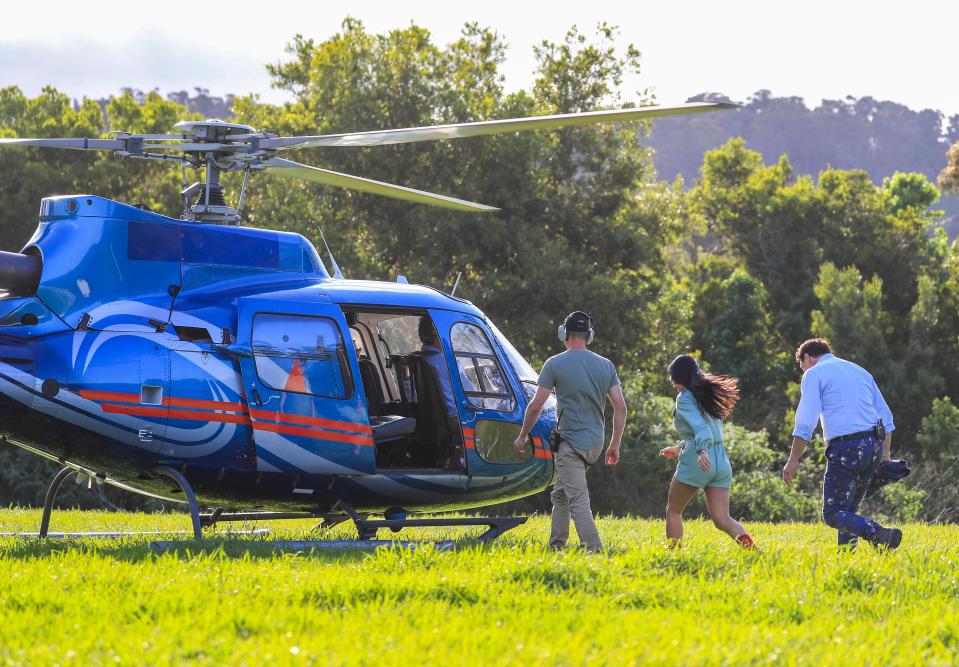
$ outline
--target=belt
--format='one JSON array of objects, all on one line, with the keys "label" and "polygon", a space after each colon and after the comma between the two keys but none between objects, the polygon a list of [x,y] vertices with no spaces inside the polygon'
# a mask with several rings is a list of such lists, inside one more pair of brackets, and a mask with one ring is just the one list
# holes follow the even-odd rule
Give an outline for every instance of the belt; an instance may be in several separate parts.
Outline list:
[{"label": "belt", "polygon": [[878,439],[874,429],[869,429],[871,430],[853,433],[835,437],[829,440],[828,444],[832,445],[839,442],[857,440],[868,438]]}]

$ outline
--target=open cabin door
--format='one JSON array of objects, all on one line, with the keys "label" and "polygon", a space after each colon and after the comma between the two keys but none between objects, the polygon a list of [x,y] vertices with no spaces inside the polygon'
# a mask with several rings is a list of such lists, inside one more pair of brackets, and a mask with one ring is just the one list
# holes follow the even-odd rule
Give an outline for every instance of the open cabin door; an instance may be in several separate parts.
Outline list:
[{"label": "open cabin door", "polygon": [[519,400],[523,390],[508,370],[508,360],[483,321],[475,316],[443,310],[431,310],[430,314],[445,344],[443,349],[453,373],[453,382],[467,456],[467,463],[471,475],[503,475],[521,471],[534,456],[541,457],[539,445],[529,438],[526,450],[518,454],[512,444],[520,432],[525,412],[525,401]]},{"label": "open cabin door", "polygon": [[239,317],[237,341],[234,348],[238,353],[255,441],[258,471],[298,474],[335,474],[356,475],[373,473],[375,468],[375,449],[363,391],[358,389],[359,367],[342,310],[333,302],[292,300],[260,297],[239,299]]}]

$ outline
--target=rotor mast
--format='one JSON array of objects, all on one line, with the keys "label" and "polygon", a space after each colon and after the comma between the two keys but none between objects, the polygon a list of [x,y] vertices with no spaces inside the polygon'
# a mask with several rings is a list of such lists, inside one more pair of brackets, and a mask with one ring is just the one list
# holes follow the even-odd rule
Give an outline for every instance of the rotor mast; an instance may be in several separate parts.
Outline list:
[{"label": "rotor mast", "polygon": [[[246,125],[228,123],[216,120],[179,122],[174,127],[184,132],[185,137],[192,139],[197,147],[209,148],[209,150],[186,151],[182,195],[183,203],[182,219],[200,222],[234,225],[240,223],[242,206],[252,162],[243,160],[234,148],[239,145],[230,143],[241,135],[245,137],[257,133],[255,129]],[[228,205],[221,182],[222,171],[245,171],[243,184],[236,209]],[[188,164],[194,168],[205,169],[204,179],[190,185],[186,184],[185,169]]]},{"label": "rotor mast", "polygon": [[237,224],[240,219],[240,208],[234,209],[227,204],[220,181],[221,167],[216,164],[215,157],[212,153],[208,153],[198,162],[197,167],[205,170],[204,179],[187,186],[184,179],[184,189],[180,192],[183,200],[183,210],[182,219],[189,220],[227,224]]}]

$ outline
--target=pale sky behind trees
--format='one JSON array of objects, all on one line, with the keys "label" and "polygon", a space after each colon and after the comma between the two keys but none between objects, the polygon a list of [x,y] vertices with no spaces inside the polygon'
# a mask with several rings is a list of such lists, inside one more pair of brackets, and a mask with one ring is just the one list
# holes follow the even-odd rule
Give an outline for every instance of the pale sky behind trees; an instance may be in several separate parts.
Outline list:
[{"label": "pale sky behind trees", "polygon": [[642,75],[627,82],[625,97],[632,98],[635,90],[651,87],[660,104],[679,103],[700,92],[721,92],[740,102],[759,89],[770,89],[775,96],[800,96],[813,108],[823,99],[870,96],[902,103],[914,109],[933,108],[950,115],[959,113],[959,88],[954,81],[954,30],[959,21],[959,3],[918,0],[906,3],[883,0],[808,0],[797,2],[743,0],[733,3],[697,0],[644,2],[507,2],[497,0],[475,3],[356,0],[350,3],[260,2],[189,2],[173,0],[150,4],[103,0],[80,3],[59,1],[6,3],[0,30],[0,86],[17,85],[32,96],[49,83],[73,96],[107,97],[125,86],[164,93],[204,86],[213,95],[259,93],[264,101],[279,102],[289,98],[272,88],[263,64],[284,59],[284,49],[296,32],[321,42],[338,31],[345,15],[360,19],[370,33],[415,24],[428,28],[441,46],[454,40],[467,20],[494,28],[510,46],[502,71],[509,91],[530,85],[534,64],[532,46],[544,39],[560,41],[573,23],[590,36],[599,20],[621,27],[617,45],[635,44],[642,52]]}]

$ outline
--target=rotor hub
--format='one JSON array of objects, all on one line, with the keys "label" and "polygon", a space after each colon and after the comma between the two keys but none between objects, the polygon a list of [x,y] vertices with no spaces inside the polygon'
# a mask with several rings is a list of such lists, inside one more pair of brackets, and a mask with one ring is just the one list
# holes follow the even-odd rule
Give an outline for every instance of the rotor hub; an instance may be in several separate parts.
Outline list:
[{"label": "rotor hub", "polygon": [[257,133],[256,129],[248,125],[227,122],[217,119],[209,119],[202,121],[182,121],[175,124],[174,128],[200,142],[214,142],[229,141],[232,136],[237,138],[241,135],[252,135]]}]

